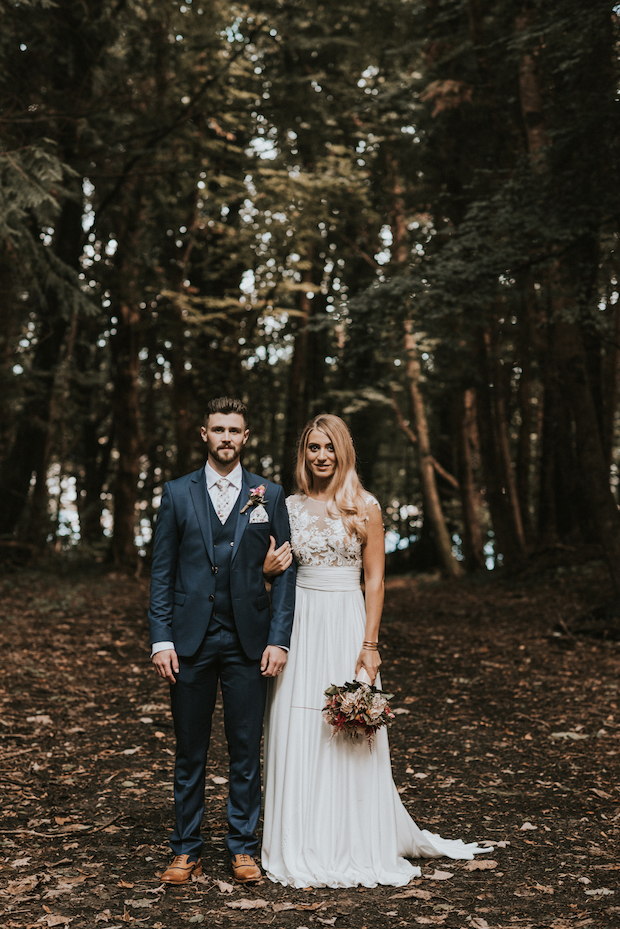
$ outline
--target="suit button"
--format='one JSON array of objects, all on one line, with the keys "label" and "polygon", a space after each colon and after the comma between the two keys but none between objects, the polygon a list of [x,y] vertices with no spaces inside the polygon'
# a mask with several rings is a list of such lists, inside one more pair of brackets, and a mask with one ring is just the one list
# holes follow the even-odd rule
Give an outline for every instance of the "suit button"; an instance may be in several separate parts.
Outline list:
[{"label": "suit button", "polygon": [[217,566],[213,566],[212,568],[212,572],[213,574],[217,574],[218,572],[218,568]]},{"label": "suit button", "polygon": [[232,547],[234,546],[234,542],[231,542],[230,545]]},{"label": "suit button", "polygon": [[209,595],[209,601],[212,602],[213,602],[215,598],[214,595]]}]

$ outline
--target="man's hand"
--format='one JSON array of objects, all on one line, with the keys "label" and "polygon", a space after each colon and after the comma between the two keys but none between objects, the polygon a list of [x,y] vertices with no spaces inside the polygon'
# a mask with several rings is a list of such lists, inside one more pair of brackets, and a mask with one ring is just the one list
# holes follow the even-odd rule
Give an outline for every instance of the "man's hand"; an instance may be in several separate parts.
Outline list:
[{"label": "man's hand", "polygon": [[284,572],[290,565],[293,558],[290,544],[287,540],[283,545],[276,549],[276,539],[270,535],[270,545],[263,566],[263,574],[270,580]]},{"label": "man's hand", "polygon": [[152,662],[158,674],[162,679],[166,680],[172,684],[177,683],[174,674],[179,672],[179,665],[177,655],[175,649],[168,649],[156,653],[152,658]]},{"label": "man's hand", "polygon": [[261,659],[261,672],[263,676],[270,677],[278,676],[282,671],[286,664],[288,655],[286,651],[278,646],[269,645],[265,650]]}]

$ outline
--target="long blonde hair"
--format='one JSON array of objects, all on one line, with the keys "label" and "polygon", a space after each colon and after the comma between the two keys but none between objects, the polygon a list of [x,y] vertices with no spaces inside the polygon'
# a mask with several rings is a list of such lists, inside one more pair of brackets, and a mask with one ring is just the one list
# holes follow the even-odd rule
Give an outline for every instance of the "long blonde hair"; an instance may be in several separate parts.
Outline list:
[{"label": "long blonde hair", "polygon": [[367,539],[368,532],[366,519],[367,507],[365,492],[356,470],[356,456],[352,438],[346,423],[338,416],[326,413],[321,413],[308,422],[303,430],[299,441],[296,472],[298,490],[307,496],[311,495],[313,484],[312,475],[306,464],[306,453],[311,432],[316,429],[324,433],[333,445],[336,461],[336,468],[330,484],[332,497],[328,504],[328,512],[332,518],[341,517],[348,536],[358,535],[363,545]]}]

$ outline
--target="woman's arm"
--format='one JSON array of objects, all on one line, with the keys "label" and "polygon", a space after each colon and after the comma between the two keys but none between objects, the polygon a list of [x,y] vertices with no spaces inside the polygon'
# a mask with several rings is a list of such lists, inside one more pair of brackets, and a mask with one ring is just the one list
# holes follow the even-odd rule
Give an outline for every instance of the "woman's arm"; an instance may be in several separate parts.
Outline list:
[{"label": "woman's arm", "polygon": [[[380,507],[370,503],[368,514],[368,535],[362,555],[364,574],[366,613],[365,642],[377,643],[384,599],[385,545],[382,519]],[[373,684],[381,663],[379,651],[368,648],[362,648],[356,666],[356,675],[363,666]]]}]

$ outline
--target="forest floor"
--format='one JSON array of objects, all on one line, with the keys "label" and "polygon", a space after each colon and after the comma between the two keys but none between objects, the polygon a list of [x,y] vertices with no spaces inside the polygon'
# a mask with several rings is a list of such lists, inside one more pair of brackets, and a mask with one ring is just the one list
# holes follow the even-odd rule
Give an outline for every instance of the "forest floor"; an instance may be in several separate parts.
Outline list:
[{"label": "forest floor", "polygon": [[444,926],[448,929],[569,929],[620,926],[619,836],[620,830],[620,728],[619,693],[620,647],[612,642],[572,634],[570,630],[582,610],[600,601],[608,591],[603,568],[589,564],[511,579],[447,582],[432,578],[390,578],[382,637],[383,686],[394,692],[398,715],[390,734],[395,782],[407,807],[420,826],[453,837],[492,843],[495,851],[470,861],[421,860],[422,876],[403,888],[292,890],[268,882],[244,887],[232,885],[224,848],[227,760],[219,706],[208,767],[204,876],[186,886],[166,889],[157,878],[170,858],[167,840],[172,824],[173,734],[166,687],[157,681],[148,657],[146,620],[147,582],[109,574],[81,572],[62,576],[22,568],[0,582],[0,772],[3,815],[0,830],[0,924],[6,929],[63,926],[111,929],[131,924],[149,929],[203,926],[265,925],[278,929],[377,929],[406,926]]}]

